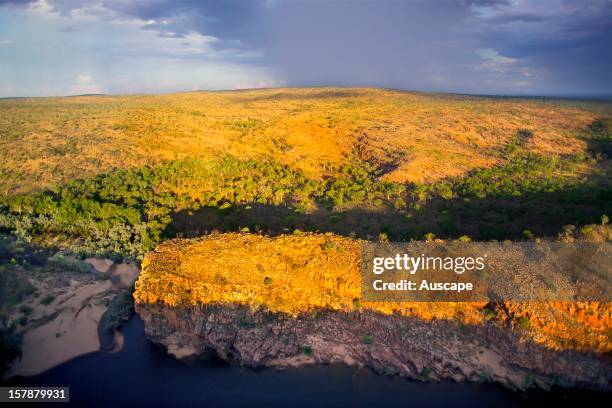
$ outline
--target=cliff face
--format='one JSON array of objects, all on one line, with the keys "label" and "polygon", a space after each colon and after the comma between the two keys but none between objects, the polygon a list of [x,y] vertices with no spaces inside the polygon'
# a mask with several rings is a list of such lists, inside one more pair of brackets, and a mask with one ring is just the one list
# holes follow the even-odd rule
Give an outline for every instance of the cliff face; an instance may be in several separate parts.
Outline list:
[{"label": "cliff face", "polygon": [[229,304],[186,307],[138,304],[136,309],[143,320],[148,338],[167,347],[169,352],[179,357],[203,354],[206,350],[214,350],[222,358],[252,367],[265,366],[281,368],[306,364],[343,362],[349,365],[370,367],[381,373],[422,380],[453,379],[457,381],[496,381],[521,390],[536,385],[545,388],[555,384],[602,389],[610,389],[610,363],[596,354],[570,350],[556,351],[531,342],[525,342],[514,331],[501,329],[495,324],[467,325],[451,320],[439,320],[425,321],[419,318],[383,314],[370,311],[348,313],[325,311],[296,317],[252,310],[247,307]]},{"label": "cliff face", "polygon": [[450,379],[499,382],[520,389],[534,385],[546,388],[554,384],[610,390],[611,370],[606,353],[610,353],[610,305],[591,303],[482,304],[478,303],[369,303],[359,301],[359,241],[327,234],[311,234],[270,238],[245,234],[221,234],[194,241],[182,240],[166,242],[146,258],[135,292],[136,310],[144,321],[147,337],[166,346],[169,352],[179,357],[198,355],[212,349],[223,358],[251,366],[287,367],[304,364],[342,362],[352,365],[370,367],[380,372],[424,380]]}]

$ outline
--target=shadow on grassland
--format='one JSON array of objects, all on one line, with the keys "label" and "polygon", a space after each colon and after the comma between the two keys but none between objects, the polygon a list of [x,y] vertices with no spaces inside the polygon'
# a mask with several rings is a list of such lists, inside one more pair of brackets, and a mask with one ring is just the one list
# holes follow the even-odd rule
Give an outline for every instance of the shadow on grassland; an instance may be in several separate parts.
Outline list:
[{"label": "shadow on grassland", "polygon": [[273,235],[291,232],[295,230],[328,232],[367,239],[377,239],[382,232],[391,240],[422,239],[427,232],[443,238],[455,238],[466,235],[475,240],[525,239],[534,236],[554,236],[563,231],[566,225],[582,225],[600,222],[602,214],[612,214],[612,191],[604,180],[588,186],[581,185],[555,192],[524,194],[520,196],[498,195],[494,197],[476,198],[431,199],[417,209],[395,209],[355,208],[339,212],[330,210],[321,205],[314,211],[307,213],[296,211],[289,203],[279,206],[260,204],[236,205],[229,208],[205,207],[195,210],[184,210],[174,213],[163,235],[167,237],[181,236],[194,237],[213,231],[225,232],[245,230]]}]

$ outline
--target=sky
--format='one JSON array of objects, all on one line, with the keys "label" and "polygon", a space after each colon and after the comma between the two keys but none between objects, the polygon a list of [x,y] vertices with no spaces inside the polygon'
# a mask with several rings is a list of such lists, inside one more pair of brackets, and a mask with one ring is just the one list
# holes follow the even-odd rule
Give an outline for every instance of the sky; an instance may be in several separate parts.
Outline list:
[{"label": "sky", "polygon": [[370,86],[422,91],[517,95],[612,95],[612,0],[215,0],[0,0],[0,97],[21,96],[52,96],[99,93],[112,94],[144,93],[295,86]]}]

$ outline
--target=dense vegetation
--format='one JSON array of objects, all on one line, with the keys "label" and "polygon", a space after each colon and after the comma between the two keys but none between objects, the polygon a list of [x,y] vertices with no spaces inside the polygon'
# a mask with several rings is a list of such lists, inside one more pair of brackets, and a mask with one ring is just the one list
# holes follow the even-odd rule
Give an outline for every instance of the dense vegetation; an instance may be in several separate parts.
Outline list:
[{"label": "dense vegetation", "polygon": [[[333,171],[336,176],[323,179],[308,178],[301,171],[270,161],[241,160],[229,157],[219,161],[192,159],[170,161],[159,165],[116,171],[109,174],[71,182],[45,191],[6,196],[0,199],[0,227],[10,230],[23,240],[44,243],[50,238],[59,239],[77,252],[110,256],[139,258],[162,240],[177,235],[196,235],[212,230],[249,230],[276,233],[294,229],[331,231],[363,237],[402,240],[423,238],[427,233],[442,237],[468,236],[483,239],[531,238],[535,235],[559,233],[566,224],[584,224],[596,222],[604,215],[612,213],[612,191],[606,167],[599,171],[594,165],[607,160],[604,148],[610,143],[609,135],[599,126],[593,133],[600,145],[597,152],[566,156],[546,156],[529,151],[524,145],[531,134],[526,131],[520,132],[503,150],[505,161],[494,167],[474,170],[461,177],[448,178],[432,184],[402,183],[383,181],[378,168],[365,162],[341,166]],[[583,169],[589,169],[586,175],[576,176]]]},{"label": "dense vegetation", "polygon": [[134,310],[134,300],[133,295],[134,287],[129,290],[124,290],[115,296],[108,306],[107,310],[102,318],[103,324],[103,330],[108,331],[112,334],[112,332],[120,327],[132,314]]},{"label": "dense vegetation", "polygon": [[340,209],[352,204],[378,203],[398,197],[403,188],[396,184],[376,181],[359,169],[351,168],[342,169],[343,177],[324,181],[317,181],[306,178],[302,173],[271,162],[244,161],[228,158],[218,163],[193,159],[121,171],[84,180],[75,180],[54,190],[4,197],[0,217],[0,226],[13,231],[27,242],[42,236],[58,236],[73,242],[73,248],[87,252],[116,256],[124,255],[137,257],[156,246],[172,222],[171,214],[184,209],[197,210],[203,207],[214,208],[223,213],[231,212],[233,206],[253,204],[272,206],[293,205],[297,211],[306,210],[316,203]]},{"label": "dense vegetation", "polygon": [[485,239],[525,238],[558,232],[567,224],[584,224],[596,222],[604,215],[612,213],[612,190],[606,165],[597,167],[597,163],[606,163],[610,136],[605,123],[599,121],[591,126],[591,139],[597,141],[597,150],[571,156],[546,156],[532,152],[524,146],[533,135],[521,130],[503,150],[504,162],[491,168],[476,169],[461,177],[448,178],[432,184],[423,184],[388,182],[380,178],[380,168],[358,160],[353,166],[343,165],[333,171],[336,176],[323,179],[308,178],[303,172],[271,161],[242,160],[230,157],[218,161],[194,159],[171,161],[159,165],[116,171],[109,174],[70,182],[45,191],[5,196],[0,199],[0,227],[10,230],[23,240],[45,242],[50,236],[68,244],[77,252],[119,257],[125,256],[139,258],[163,239],[180,234],[200,234],[214,229],[228,231],[241,229],[277,233],[289,229],[326,230],[368,238],[417,239],[432,233],[442,237],[468,236]]},{"label": "dense vegetation", "polygon": [[558,234],[566,226],[597,222],[604,214],[610,214],[610,104],[592,102],[500,99],[418,94],[385,90],[322,88],[128,97],[88,97],[0,101],[0,149],[6,160],[0,164],[0,227],[37,246],[61,246],[82,254],[138,258],[168,237],[201,235],[213,230],[282,233],[295,230],[328,231],[370,239],[403,240],[467,235],[473,239],[516,239]]}]

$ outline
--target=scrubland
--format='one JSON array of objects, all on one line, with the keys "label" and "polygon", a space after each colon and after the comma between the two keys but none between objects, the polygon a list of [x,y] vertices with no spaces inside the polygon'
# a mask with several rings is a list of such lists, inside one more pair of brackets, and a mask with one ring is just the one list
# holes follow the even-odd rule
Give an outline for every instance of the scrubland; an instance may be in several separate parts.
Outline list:
[{"label": "scrubland", "polygon": [[502,149],[521,128],[534,134],[528,145],[533,152],[552,155],[579,153],[586,149],[586,142],[578,138],[596,118],[610,115],[610,105],[605,103],[469,97],[465,96],[424,94],[375,89],[312,88],[136,96],[98,96],[0,100],[0,133],[3,137],[0,148],[5,159],[0,165],[2,191],[8,193],[38,190],[73,179],[109,173],[115,169],[131,168],[190,157],[213,159],[228,155],[243,159],[272,160],[302,171],[311,179],[334,175],[334,168],[364,160],[383,168],[386,180],[401,182],[426,182],[464,174],[474,168],[489,167],[503,159]]}]

